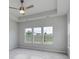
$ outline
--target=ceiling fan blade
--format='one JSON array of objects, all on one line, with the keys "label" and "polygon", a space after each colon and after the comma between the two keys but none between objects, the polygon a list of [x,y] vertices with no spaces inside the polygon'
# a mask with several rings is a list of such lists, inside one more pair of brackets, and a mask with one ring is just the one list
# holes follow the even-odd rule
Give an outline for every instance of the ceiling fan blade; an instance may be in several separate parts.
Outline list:
[{"label": "ceiling fan blade", "polygon": [[10,7],[8,8],[19,10],[19,9],[14,7]]},{"label": "ceiling fan blade", "polygon": [[31,5],[27,7],[25,8],[28,9],[34,7],[34,5]]}]

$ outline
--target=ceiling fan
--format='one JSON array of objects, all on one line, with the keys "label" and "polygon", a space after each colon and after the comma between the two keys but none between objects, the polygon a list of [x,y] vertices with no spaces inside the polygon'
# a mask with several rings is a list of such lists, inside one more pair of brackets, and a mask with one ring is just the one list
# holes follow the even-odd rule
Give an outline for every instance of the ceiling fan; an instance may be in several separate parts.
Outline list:
[{"label": "ceiling fan", "polygon": [[20,0],[21,6],[19,8],[13,7],[9,7],[9,8],[17,10],[19,10],[20,14],[24,15],[25,14],[25,10],[28,9],[32,8],[33,7],[35,6],[33,5],[31,5],[27,7],[24,7],[23,3],[24,5],[24,0]]}]

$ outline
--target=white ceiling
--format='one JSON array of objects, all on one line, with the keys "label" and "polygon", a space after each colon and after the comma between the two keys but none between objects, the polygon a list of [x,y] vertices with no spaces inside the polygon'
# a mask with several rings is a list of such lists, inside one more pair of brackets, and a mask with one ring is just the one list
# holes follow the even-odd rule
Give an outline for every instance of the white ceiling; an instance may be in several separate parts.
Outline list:
[{"label": "white ceiling", "polygon": [[[50,10],[53,10],[57,8],[57,0],[24,0],[24,6],[34,5],[34,7],[30,9],[26,10],[26,15],[31,15],[42,12]],[[18,8],[19,6],[20,8],[20,0],[10,0],[9,2],[9,6]],[[20,15],[18,10],[16,10],[10,9],[10,13],[18,17],[21,16],[23,15]]]},{"label": "white ceiling", "polygon": [[[26,14],[24,15],[19,14],[19,11],[17,10],[9,9],[9,12],[11,16],[14,16],[18,18],[18,21],[21,21],[22,18],[22,21],[24,17],[25,19],[25,20],[30,18],[34,18],[34,20],[36,16],[37,17],[39,18],[43,16],[47,16],[53,14],[51,15],[55,15],[58,14],[56,15],[60,14],[58,15],[62,14],[66,14],[68,12],[69,8],[69,0],[24,0],[24,6],[26,7],[30,5],[34,5],[34,7],[30,9],[26,10]],[[9,0],[9,6],[19,8],[20,6],[20,0]],[[37,19],[37,18],[36,17],[36,19]]]}]

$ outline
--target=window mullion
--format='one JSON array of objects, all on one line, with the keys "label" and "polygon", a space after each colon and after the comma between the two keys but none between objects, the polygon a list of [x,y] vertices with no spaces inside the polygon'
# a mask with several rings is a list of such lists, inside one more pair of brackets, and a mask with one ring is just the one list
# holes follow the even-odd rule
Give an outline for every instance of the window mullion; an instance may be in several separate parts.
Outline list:
[{"label": "window mullion", "polygon": [[[34,33],[34,28],[32,28],[32,33]],[[33,37],[33,42],[32,42],[34,45],[34,34]]]},{"label": "window mullion", "polygon": [[42,44],[44,44],[44,37],[43,30],[43,26],[42,28]]}]

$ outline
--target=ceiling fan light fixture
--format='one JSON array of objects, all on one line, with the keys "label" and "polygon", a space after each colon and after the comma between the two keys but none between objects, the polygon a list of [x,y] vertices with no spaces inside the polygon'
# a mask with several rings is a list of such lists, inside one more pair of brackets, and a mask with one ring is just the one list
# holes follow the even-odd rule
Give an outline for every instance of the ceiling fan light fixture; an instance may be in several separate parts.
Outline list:
[{"label": "ceiling fan light fixture", "polygon": [[24,14],[26,12],[24,10],[20,10],[20,14]]},{"label": "ceiling fan light fixture", "polygon": [[25,7],[20,7],[20,14],[24,14],[25,13],[24,8]]}]

